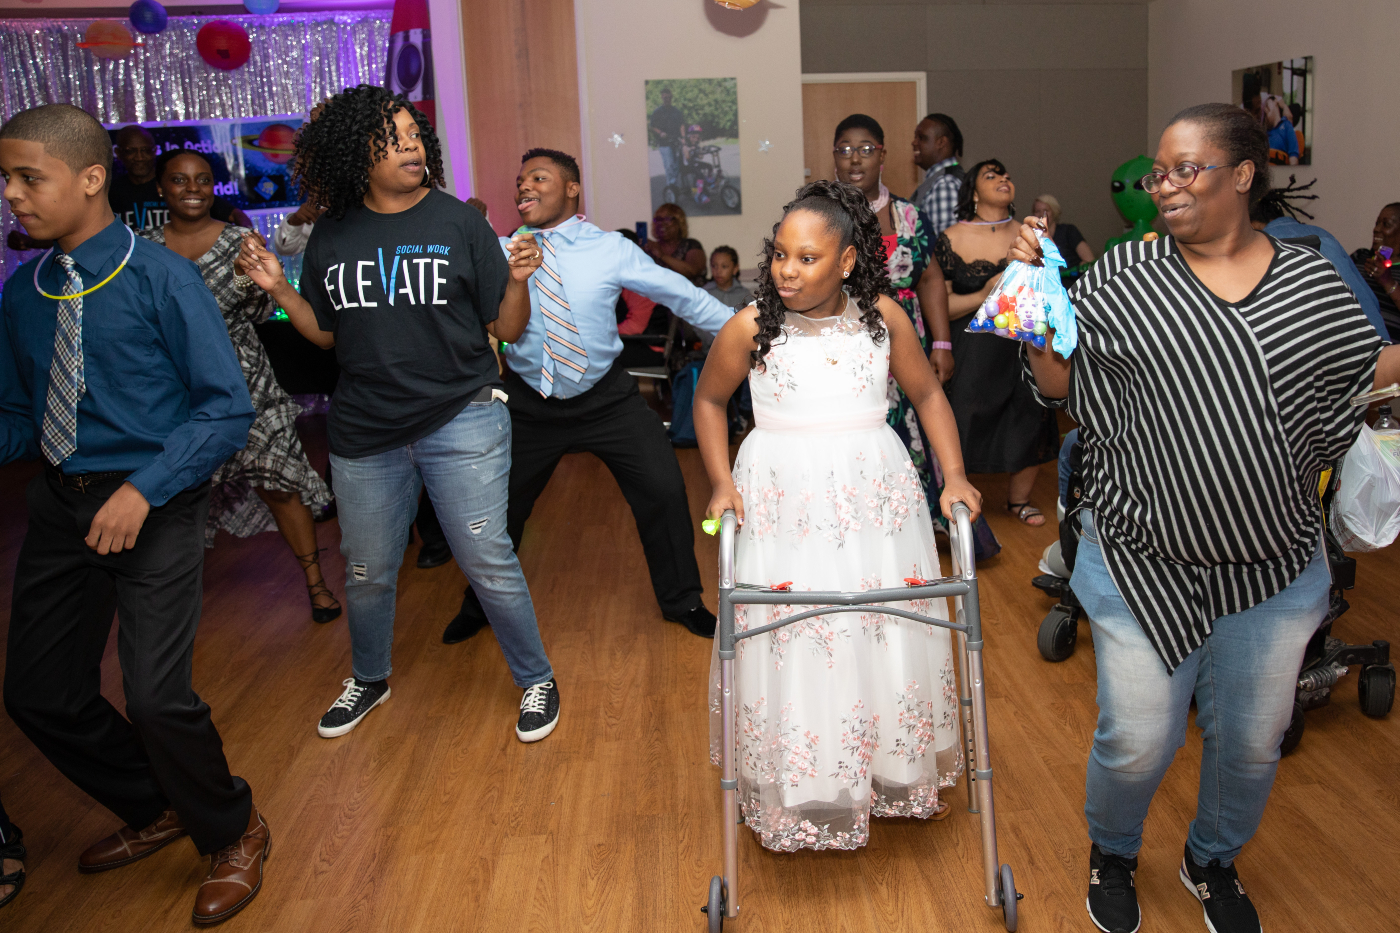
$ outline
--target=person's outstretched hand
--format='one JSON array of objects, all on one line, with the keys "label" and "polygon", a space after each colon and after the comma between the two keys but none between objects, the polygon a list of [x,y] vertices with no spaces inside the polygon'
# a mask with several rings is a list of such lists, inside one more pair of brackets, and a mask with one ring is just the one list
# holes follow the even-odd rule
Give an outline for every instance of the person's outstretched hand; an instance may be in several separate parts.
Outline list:
[{"label": "person's outstretched hand", "polygon": [[234,264],[235,273],[249,275],[258,286],[269,293],[286,280],[283,268],[275,254],[267,250],[261,236],[252,233],[245,236]]},{"label": "person's outstretched hand", "polygon": [[705,514],[708,519],[720,519],[725,511],[731,509],[735,512],[738,523],[741,527],[744,521],[744,507],[742,497],[733,484],[729,483],[725,487],[715,489],[713,493]]},{"label": "person's outstretched hand", "polygon": [[1038,232],[1042,232],[1046,229],[1044,220],[1035,216],[1028,216],[1022,225],[1017,238],[1009,249],[1007,259],[1013,261],[1018,261],[1035,266],[1043,266],[1043,252],[1040,245]]},{"label": "person's outstretched hand", "polygon": [[942,515],[949,521],[953,521],[952,509],[956,502],[963,502],[971,511],[970,519],[975,522],[981,514],[982,495],[973,485],[964,478],[954,477],[946,477],[943,491],[940,497],[940,507]]}]

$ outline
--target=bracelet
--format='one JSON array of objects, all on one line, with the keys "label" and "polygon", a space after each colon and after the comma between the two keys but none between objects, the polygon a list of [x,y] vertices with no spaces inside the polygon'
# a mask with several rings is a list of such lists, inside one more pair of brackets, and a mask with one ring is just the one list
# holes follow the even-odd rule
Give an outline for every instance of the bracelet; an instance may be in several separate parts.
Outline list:
[{"label": "bracelet", "polygon": [[244,274],[235,274],[233,281],[234,285],[241,290],[245,290],[251,287],[255,283],[251,276]]},{"label": "bracelet", "polygon": [[951,342],[947,341],[933,341],[930,345],[931,350],[944,350],[951,351],[953,348]]}]

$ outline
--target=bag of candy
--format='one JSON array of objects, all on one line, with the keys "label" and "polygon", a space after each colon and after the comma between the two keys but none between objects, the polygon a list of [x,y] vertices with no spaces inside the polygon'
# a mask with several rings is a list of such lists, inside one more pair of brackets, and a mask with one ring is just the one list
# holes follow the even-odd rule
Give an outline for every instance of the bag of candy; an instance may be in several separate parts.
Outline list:
[{"label": "bag of candy", "polygon": [[1077,331],[1073,309],[1061,280],[1060,271],[1066,264],[1052,240],[1041,234],[1039,238],[1044,260],[1043,266],[1034,266],[1018,261],[1011,262],[1004,271],[998,284],[987,297],[967,327],[969,333],[990,333],[1031,344],[1040,349],[1046,349],[1048,331],[1054,330],[1053,349],[1063,357],[1069,357],[1077,344]]}]

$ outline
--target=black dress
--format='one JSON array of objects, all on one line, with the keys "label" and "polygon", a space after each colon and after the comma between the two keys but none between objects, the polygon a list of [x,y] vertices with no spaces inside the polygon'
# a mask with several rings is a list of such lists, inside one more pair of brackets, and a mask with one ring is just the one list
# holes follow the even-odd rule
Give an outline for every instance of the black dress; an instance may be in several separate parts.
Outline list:
[{"label": "black dress", "polygon": [[[945,387],[958,428],[967,473],[1011,473],[1057,459],[1059,435],[1054,413],[1039,405],[1021,377],[1020,343],[992,334],[966,332],[967,317],[951,322],[951,340],[955,366],[953,377]],[[987,281],[1005,268],[1006,261],[996,264],[981,259],[968,263],[955,253],[945,233],[939,236],[933,254],[955,294],[968,294],[980,291]]]}]

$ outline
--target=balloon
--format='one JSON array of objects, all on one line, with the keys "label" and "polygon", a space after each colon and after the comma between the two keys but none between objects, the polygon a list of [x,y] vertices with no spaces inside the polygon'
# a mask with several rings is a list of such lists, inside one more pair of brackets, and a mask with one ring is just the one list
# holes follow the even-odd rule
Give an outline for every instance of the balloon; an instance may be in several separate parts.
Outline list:
[{"label": "balloon", "polygon": [[1150,195],[1141,187],[1140,179],[1152,170],[1152,160],[1143,154],[1116,168],[1111,177],[1111,196],[1122,217],[1131,224],[1131,228],[1107,241],[1105,249],[1110,248],[1118,243],[1141,240],[1145,234],[1151,231],[1151,224],[1158,214]]},{"label": "balloon", "polygon": [[248,34],[240,25],[226,20],[214,20],[199,28],[196,38],[197,49],[204,61],[214,68],[222,70],[234,70],[245,64],[250,56],[251,46]]},{"label": "balloon", "polygon": [[248,12],[258,15],[266,15],[276,13],[280,4],[280,0],[244,0],[244,5]]},{"label": "balloon", "polygon": [[134,46],[134,41],[126,25],[117,20],[99,20],[90,24],[85,33],[83,42],[77,43],[78,47],[90,50],[94,56],[106,59],[118,59],[127,56]]},{"label": "balloon", "polygon": [[739,10],[747,9],[758,4],[761,0],[715,0],[719,5],[728,9]]},{"label": "balloon", "polygon": [[129,19],[133,27],[139,32],[146,34],[156,34],[167,28],[168,16],[166,9],[156,0],[137,0],[129,7]]}]

